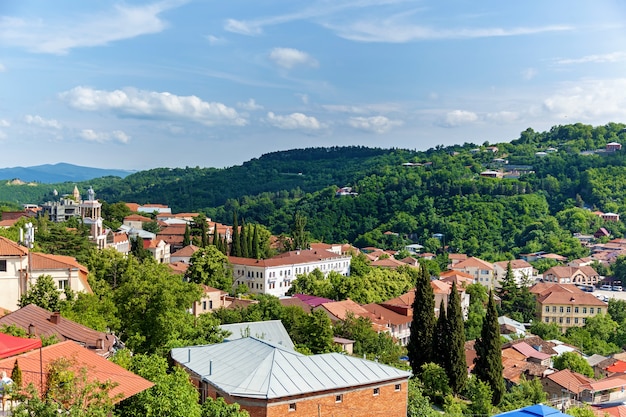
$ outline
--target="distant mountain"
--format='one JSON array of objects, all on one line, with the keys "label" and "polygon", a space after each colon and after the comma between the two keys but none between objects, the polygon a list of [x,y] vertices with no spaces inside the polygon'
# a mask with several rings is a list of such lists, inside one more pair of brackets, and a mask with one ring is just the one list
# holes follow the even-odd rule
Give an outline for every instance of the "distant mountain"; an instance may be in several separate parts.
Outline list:
[{"label": "distant mountain", "polygon": [[66,163],[59,163],[55,164],[49,164],[27,167],[0,168],[0,180],[7,180],[18,179],[27,182],[50,183],[76,182],[87,181],[96,178],[111,176],[123,178],[133,173],[133,171],[110,169],[103,169],[79,166]]}]

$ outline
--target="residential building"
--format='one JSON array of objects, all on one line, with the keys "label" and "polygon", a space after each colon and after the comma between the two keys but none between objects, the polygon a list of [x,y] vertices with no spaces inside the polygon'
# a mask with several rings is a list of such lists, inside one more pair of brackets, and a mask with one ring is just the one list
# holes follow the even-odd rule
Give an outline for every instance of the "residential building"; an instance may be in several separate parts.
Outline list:
[{"label": "residential building", "polygon": [[138,229],[143,229],[143,223],[148,223],[153,221],[153,219],[149,217],[144,216],[137,214],[133,214],[126,216],[123,220],[123,224],[128,227]]},{"label": "residential building", "polygon": [[332,271],[345,276],[349,276],[351,255],[339,255],[335,253],[323,250],[300,250],[287,252],[268,259],[255,259],[229,256],[228,258],[233,270],[234,287],[242,284],[247,285],[251,293],[260,293],[269,294],[280,297],[285,295],[291,286],[292,281],[296,279],[298,275],[312,272],[317,269],[326,276]]},{"label": "residential building", "polygon": [[80,201],[69,198],[62,198],[57,201],[49,201],[43,204],[41,212],[38,214],[41,216],[47,216],[52,222],[63,222],[75,217],[80,217]]},{"label": "residential building", "polygon": [[622,402],[626,400],[626,374],[621,373],[598,380],[593,381],[583,385],[582,387],[582,391],[579,396],[580,400],[592,404]]},{"label": "residential building", "polygon": [[495,278],[495,270],[493,264],[490,263],[475,257],[471,257],[449,266],[449,268],[453,270],[464,272],[474,277],[475,282],[483,285],[490,289],[498,288],[498,284]]},{"label": "residential building", "polygon": [[539,283],[530,288],[530,292],[536,295],[537,299],[537,316],[543,323],[556,323],[564,333],[569,327],[581,327],[585,324],[586,318],[607,312],[608,305],[590,293],[582,291],[572,284],[563,284]]},{"label": "residential building", "polygon": [[332,353],[307,356],[281,346],[252,337],[248,337],[219,344],[178,348],[171,351],[172,360],[188,372],[193,383],[200,391],[201,400],[221,397],[228,403],[236,402],[253,417],[332,415],[338,417],[381,415],[392,417],[405,417],[407,412],[407,386],[410,373],[389,366],[339,353]]},{"label": "residential building", "polygon": [[12,325],[22,329],[32,336],[44,336],[47,338],[55,337],[60,341],[70,340],[80,344],[82,347],[92,351],[100,356],[107,358],[112,355],[115,351],[123,346],[117,337],[111,333],[101,332],[94,330],[61,316],[58,312],[51,312],[33,304],[29,304],[0,318],[0,326],[5,325],[9,326]]},{"label": "residential building", "polygon": [[616,142],[610,142],[605,145],[605,151],[608,152],[613,152],[621,150],[622,146],[620,143]]},{"label": "residential building", "polygon": [[178,250],[170,255],[170,263],[178,262],[182,262],[188,264],[189,264],[194,253],[201,249],[201,248],[191,244],[182,248],[182,249]]},{"label": "residential building", "polygon": [[385,307],[375,303],[372,303],[361,306],[370,313],[380,322],[386,322],[386,326],[390,329],[390,334],[401,346],[407,346],[410,334],[410,329],[412,318],[398,313]]},{"label": "residential building", "polygon": [[582,266],[578,267],[572,266],[554,266],[543,273],[543,281],[549,283],[584,285],[595,285],[600,281],[600,277],[593,267],[589,266]]},{"label": "residential building", "polygon": [[6,238],[0,236],[0,289],[0,307],[12,310],[17,309],[19,300],[36,281],[40,275],[50,275],[61,293],[65,288],[69,288],[76,292],[92,292],[87,280],[88,269],[80,264],[72,257],[31,252],[26,248]]},{"label": "residential building", "polygon": [[228,293],[219,289],[207,286],[208,285],[201,284],[202,294],[200,300],[196,301],[192,307],[192,314],[197,317],[201,314],[209,313],[220,308],[226,307],[231,304],[229,299],[228,301]]},{"label": "residential building", "polygon": [[144,249],[148,250],[152,255],[153,258],[159,263],[170,264],[170,244],[160,239],[155,239],[151,240],[143,240]]},{"label": "residential building", "polygon": [[550,374],[541,380],[542,386],[549,399],[554,401],[566,397],[569,401],[570,399],[579,400],[584,385],[591,383],[593,379],[581,374],[572,371],[568,369],[564,369]]},{"label": "residential building", "polygon": [[323,311],[330,319],[334,323],[343,321],[351,315],[356,318],[362,317],[370,320],[372,324],[373,329],[378,332],[391,332],[391,328],[387,325],[387,321],[378,317],[357,303],[349,299],[346,300],[330,302],[321,304],[313,309]]},{"label": "residential building", "polygon": [[44,395],[48,375],[47,371],[54,362],[62,358],[72,360],[71,369],[78,374],[83,369],[86,373],[86,377],[89,382],[97,381],[102,383],[111,382],[112,386],[108,394],[115,404],[153,386],[153,383],[96,354],[89,350],[84,348],[77,342],[68,340],[25,353],[0,360],[0,373],[5,372],[10,375],[17,359],[22,373],[22,386],[27,386],[31,384],[40,395]]},{"label": "residential building", "polygon": [[533,266],[526,261],[521,259],[515,259],[515,260],[495,262],[493,265],[496,279],[500,284],[506,275],[509,263],[510,263],[512,272],[516,283],[519,286],[525,285],[529,286],[534,284],[536,275]]}]

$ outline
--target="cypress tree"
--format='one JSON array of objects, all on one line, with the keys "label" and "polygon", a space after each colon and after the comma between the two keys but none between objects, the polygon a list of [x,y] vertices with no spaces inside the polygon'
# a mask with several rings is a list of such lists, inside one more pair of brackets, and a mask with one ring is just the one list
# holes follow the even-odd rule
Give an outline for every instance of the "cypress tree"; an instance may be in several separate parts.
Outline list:
[{"label": "cypress tree", "polygon": [[435,306],[434,295],[432,287],[430,283],[430,276],[424,264],[421,264],[420,270],[416,279],[415,298],[412,306],[413,312],[413,319],[411,323],[411,332],[407,349],[410,362],[414,375],[420,375],[422,365],[434,361],[433,352],[433,337],[436,321],[434,310]]},{"label": "cypress tree", "polygon": [[231,252],[230,250],[229,252],[229,244],[226,236],[225,235],[222,241],[221,248],[223,253],[228,256]]},{"label": "cypress tree", "polygon": [[238,220],[236,210],[233,213],[233,230],[231,244],[231,249],[230,253],[232,257],[233,256],[241,257],[241,250],[239,230]]},{"label": "cypress tree", "polygon": [[253,238],[254,228],[250,225],[248,225],[247,228],[246,234],[247,238],[248,256],[248,257],[253,258]]},{"label": "cypress tree", "polygon": [[501,283],[501,288],[496,291],[501,300],[501,304],[502,312],[507,315],[512,313],[514,309],[515,300],[519,291],[512,269],[510,260],[507,265],[506,275],[505,276]]},{"label": "cypress tree", "polygon": [[14,365],[13,370],[12,368],[11,378],[16,387],[20,388],[22,387],[22,383],[23,381],[21,368],[19,366],[18,361],[16,358]]},{"label": "cypress tree", "polygon": [[183,239],[183,247],[189,246],[191,242],[190,237],[190,231],[189,226],[190,225],[186,224],[185,231]]},{"label": "cypress tree", "polygon": [[218,232],[217,227],[217,223],[215,223],[214,226],[213,235],[212,244],[219,248],[220,245],[219,244],[220,241]]},{"label": "cypress tree", "polygon": [[439,307],[439,315],[436,322],[435,330],[433,336],[433,362],[441,366],[448,374],[449,354],[449,340],[450,336],[446,311],[443,298]]},{"label": "cypress tree", "polygon": [[447,322],[449,334],[448,343],[449,360],[447,370],[451,388],[456,395],[461,392],[465,386],[467,381],[467,366],[465,358],[465,338],[464,323],[460,297],[455,283],[453,283],[447,309]]},{"label": "cypress tree", "polygon": [[240,252],[242,257],[247,258],[248,258],[248,246],[246,228],[245,221],[242,217],[241,231],[240,236]]},{"label": "cypress tree", "polygon": [[478,378],[489,385],[492,390],[492,405],[499,405],[505,391],[504,381],[502,371],[503,371],[500,334],[496,307],[492,292],[490,289],[486,315],[484,319],[480,338],[476,340],[475,346],[476,354],[474,373]]},{"label": "cypress tree", "polygon": [[258,224],[255,224],[253,233],[252,242],[252,247],[251,254],[252,258],[257,259],[259,259],[259,243],[258,228]]}]

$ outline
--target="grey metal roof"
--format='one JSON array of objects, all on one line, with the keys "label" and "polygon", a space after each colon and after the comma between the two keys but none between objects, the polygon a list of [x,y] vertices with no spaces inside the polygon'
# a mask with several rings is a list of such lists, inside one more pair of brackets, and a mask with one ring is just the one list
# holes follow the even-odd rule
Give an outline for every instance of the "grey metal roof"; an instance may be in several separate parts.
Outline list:
[{"label": "grey metal roof", "polygon": [[609,358],[606,357],[598,354],[594,354],[590,356],[585,358],[589,364],[592,367],[605,360]]},{"label": "grey metal roof", "polygon": [[280,320],[272,320],[270,321],[248,322],[223,325],[219,326],[224,330],[228,330],[232,334],[225,339],[228,340],[235,340],[244,337],[253,337],[271,342],[272,343],[294,350],[294,344],[284,326]]},{"label": "grey metal roof", "polygon": [[409,378],[411,373],[372,361],[336,353],[307,356],[272,343],[252,337],[248,337],[219,344],[172,349],[171,355],[174,360],[202,377],[206,381],[230,395],[250,398],[271,399],[335,389],[348,388],[363,385]]}]

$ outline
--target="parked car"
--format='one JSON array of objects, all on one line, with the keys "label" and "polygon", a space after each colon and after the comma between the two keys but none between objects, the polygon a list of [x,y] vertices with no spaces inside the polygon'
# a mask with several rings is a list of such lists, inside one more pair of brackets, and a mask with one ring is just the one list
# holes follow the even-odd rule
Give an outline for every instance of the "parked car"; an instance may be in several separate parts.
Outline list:
[{"label": "parked car", "polygon": [[613,288],[609,285],[603,285],[599,288],[602,290],[611,291],[612,289]]},{"label": "parked car", "polygon": [[612,291],[619,291],[621,292],[622,291],[622,287],[621,285],[619,286],[612,286]]},{"label": "parked car", "polygon": [[594,295],[600,300],[606,302],[608,302],[608,297],[602,294],[596,294],[598,295]]}]

